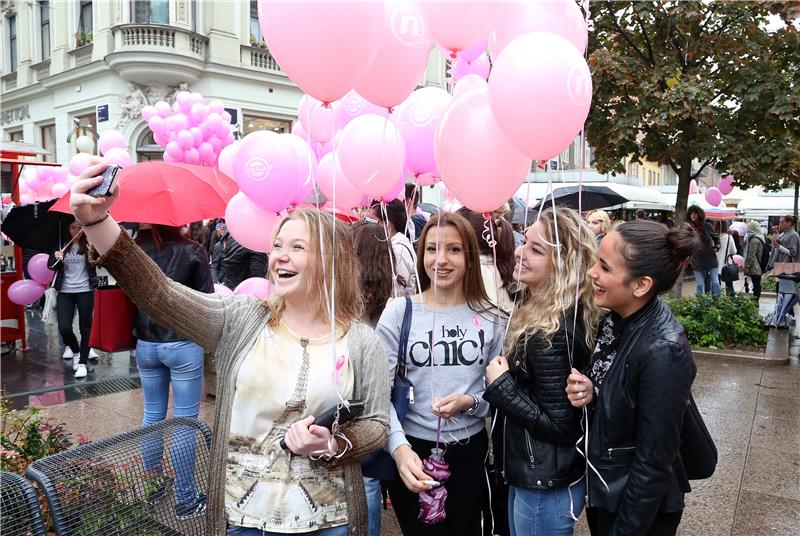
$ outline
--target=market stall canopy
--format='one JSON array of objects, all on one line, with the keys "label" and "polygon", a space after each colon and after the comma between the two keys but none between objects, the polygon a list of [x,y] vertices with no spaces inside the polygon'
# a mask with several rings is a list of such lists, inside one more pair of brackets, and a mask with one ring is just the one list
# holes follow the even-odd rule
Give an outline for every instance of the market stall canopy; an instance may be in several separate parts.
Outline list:
[{"label": "market stall canopy", "polygon": [[[789,190],[785,190],[771,195],[770,194],[746,197],[740,201],[737,208],[744,217],[762,217],[792,215],[794,212],[794,206],[795,200],[793,191]],[[790,195],[780,195],[790,193]]]},{"label": "market stall canopy", "polygon": [[48,156],[52,154],[45,149],[34,144],[26,143],[22,142],[0,141],[0,152],[5,153],[15,153],[21,155],[41,155]]},{"label": "market stall canopy", "polygon": [[[608,181],[583,182],[583,187],[594,186],[604,186],[628,200],[616,205],[605,208],[614,209],[620,208],[627,209],[663,210],[668,211],[674,210],[675,205],[674,201],[657,190],[652,188],[624,184]],[[528,200],[529,206],[533,206],[548,193],[548,183],[539,182],[523,183],[515,195],[523,200]],[[565,187],[576,187],[579,183],[571,182],[564,183],[553,181],[552,185],[553,189]]]},{"label": "market stall canopy", "polygon": [[738,213],[737,209],[724,206],[714,206],[707,202],[704,194],[693,194],[688,197],[687,208],[691,206],[698,206],[704,210],[707,219],[733,219],[737,217]]}]

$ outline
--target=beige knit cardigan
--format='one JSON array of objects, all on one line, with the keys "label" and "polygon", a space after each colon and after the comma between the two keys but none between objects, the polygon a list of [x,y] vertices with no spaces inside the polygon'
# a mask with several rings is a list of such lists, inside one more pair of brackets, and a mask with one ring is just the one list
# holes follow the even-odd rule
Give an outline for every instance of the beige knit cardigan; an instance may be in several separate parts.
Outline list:
[{"label": "beige knit cardigan", "polygon": [[[217,372],[216,403],[210,465],[213,475],[208,487],[207,534],[224,534],[226,529],[224,498],[228,435],[238,370],[269,318],[270,311],[263,302],[246,297],[209,295],[190,289],[167,278],[160,269],[123,231],[112,248],[95,263],[107,268],[139,309],[163,326],[198,344],[213,353]],[[387,357],[377,336],[371,328],[359,322],[354,322],[348,331],[348,350],[355,375],[354,398],[364,401],[365,410],[361,417],[343,427],[342,431],[354,447],[330,465],[344,466],[349,532],[350,536],[367,536],[367,507],[359,460],[369,453],[382,447],[388,438],[388,410],[390,386]]]}]

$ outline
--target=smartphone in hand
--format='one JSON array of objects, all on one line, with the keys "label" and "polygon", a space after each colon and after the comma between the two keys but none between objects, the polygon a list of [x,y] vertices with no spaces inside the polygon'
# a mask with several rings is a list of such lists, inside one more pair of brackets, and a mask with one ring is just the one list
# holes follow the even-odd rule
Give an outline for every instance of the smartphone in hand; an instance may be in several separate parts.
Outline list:
[{"label": "smartphone in hand", "polygon": [[103,197],[109,194],[117,174],[122,168],[115,165],[109,165],[102,174],[103,181],[97,186],[89,190],[87,194],[94,197]]}]

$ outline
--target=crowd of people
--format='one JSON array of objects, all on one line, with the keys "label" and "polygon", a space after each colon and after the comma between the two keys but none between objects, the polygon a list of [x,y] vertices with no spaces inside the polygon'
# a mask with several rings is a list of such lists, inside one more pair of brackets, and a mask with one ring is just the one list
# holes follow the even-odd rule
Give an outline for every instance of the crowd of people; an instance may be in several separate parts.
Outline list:
[{"label": "crowd of people", "polygon": [[[218,377],[211,461],[215,468],[205,495],[198,491],[192,468],[177,471],[175,514],[182,519],[206,513],[210,533],[243,536],[261,534],[380,535],[381,503],[387,494],[405,535],[570,534],[584,509],[592,534],[676,534],[690,486],[680,439],[696,369],[685,333],[660,298],[691,266],[699,292],[720,293],[718,266],[733,254],[742,254],[757,297],[760,290],[761,258],[769,242],[775,262],[795,257],[800,243],[788,217],[777,242],[767,240],[752,222],[744,241],[724,226],[711,227],[701,210],[690,209],[688,223],[671,227],[645,218],[614,224],[603,210],[582,215],[568,208],[547,208],[522,232],[520,244],[502,211],[487,216],[465,209],[424,216],[412,185],[405,202],[374,203],[351,225],[319,209],[296,209],[275,228],[270,255],[245,250],[227,231],[223,220],[181,229],[144,225],[134,242],[108,214],[119,189],[102,199],[86,195],[106,165],[99,160],[74,184],[71,201],[74,216],[98,254],[96,264],[105,268],[139,307],[137,358],[145,399],[144,425],[164,418],[171,383],[176,415],[197,416],[202,384],[203,349],[213,355]],[[266,275],[274,288],[267,300],[213,294],[213,282],[232,288],[247,277]],[[320,427],[314,420],[329,408],[355,401],[364,409],[348,421]],[[62,287],[86,293],[71,263],[65,267]],[[390,476],[370,462],[380,452],[390,461]],[[145,461],[152,474],[164,475],[152,451]],[[403,380],[408,396],[398,402],[398,378]],[[151,498],[157,501],[168,489],[156,485]],[[81,256],[80,241],[69,254]],[[433,523],[429,509],[441,509]]]}]

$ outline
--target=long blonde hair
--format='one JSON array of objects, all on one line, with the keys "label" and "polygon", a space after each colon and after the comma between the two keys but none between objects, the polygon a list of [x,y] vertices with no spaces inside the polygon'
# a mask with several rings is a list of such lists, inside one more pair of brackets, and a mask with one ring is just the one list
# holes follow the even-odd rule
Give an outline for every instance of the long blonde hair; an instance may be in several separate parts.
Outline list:
[{"label": "long blonde hair", "polygon": [[[331,321],[325,297],[332,297],[331,275],[334,274],[335,294],[333,311],[337,327],[347,332],[351,323],[360,319],[363,311],[363,300],[359,283],[360,279],[353,235],[350,227],[326,213],[313,209],[298,209],[278,224],[273,233],[273,241],[287,221],[298,220],[305,222],[309,233],[308,254],[310,267],[309,274],[316,286],[315,299],[319,305],[318,313],[327,323]],[[277,325],[285,308],[285,303],[282,297],[274,294],[266,300],[272,312],[269,325]],[[336,263],[335,272],[333,268],[334,258]],[[320,251],[320,241],[324,251]]]},{"label": "long blonde hair", "polygon": [[[595,239],[591,230],[575,210],[564,208],[548,208],[541,213],[538,221],[544,225],[542,239],[552,244],[559,244],[555,247],[549,247],[550,275],[535,288],[524,286],[522,303],[514,314],[509,331],[509,341],[515,343],[522,337],[525,343],[530,336],[537,334],[548,340],[562,327],[562,320],[575,306],[577,288],[579,319],[585,330],[587,347],[592,348],[595,332],[601,313],[594,303],[593,287],[586,271],[596,262]],[[556,241],[554,221],[557,225],[558,237]],[[567,317],[565,322],[571,322],[573,318]]]}]

